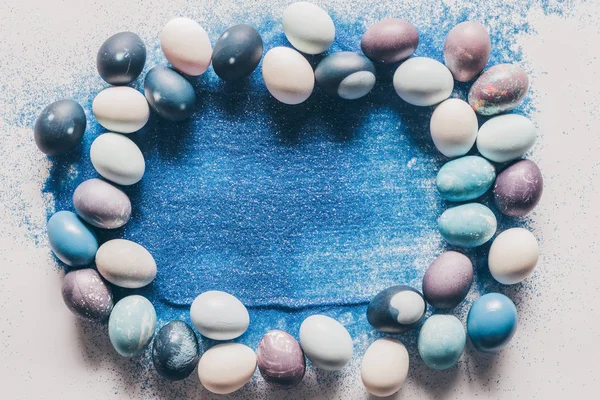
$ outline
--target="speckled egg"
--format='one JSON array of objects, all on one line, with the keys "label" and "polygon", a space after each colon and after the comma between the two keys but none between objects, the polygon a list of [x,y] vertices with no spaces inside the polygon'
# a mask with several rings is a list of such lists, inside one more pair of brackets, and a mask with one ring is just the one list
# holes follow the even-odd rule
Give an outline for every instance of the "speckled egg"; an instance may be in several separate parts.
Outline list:
[{"label": "speckled egg", "polygon": [[435,108],[430,120],[430,133],[433,141],[436,147],[441,153],[447,157],[455,157],[465,155],[473,146],[477,138],[478,124],[477,117],[469,104],[462,100],[452,98],[444,101]]},{"label": "speckled egg", "polygon": [[382,397],[389,396],[395,393],[402,388],[407,377],[409,366],[409,356],[405,346],[400,341],[390,338],[383,338],[375,341],[366,350],[362,360],[361,369],[361,378],[364,385],[368,392],[375,396]]},{"label": "speckled egg", "polygon": [[62,296],[65,304],[74,314],[80,318],[93,321],[102,322],[107,320],[113,307],[113,300],[112,291],[95,270],[90,268],[86,268],[78,270],[73,270],[65,275],[62,282]]},{"label": "speckled egg", "polygon": [[529,80],[527,75],[523,69],[517,65],[513,64],[500,64],[492,67],[483,72],[476,81],[472,85],[468,95],[468,102],[478,114],[488,116],[497,114],[511,110],[517,107],[522,101],[526,94],[529,87]]},{"label": "speckled egg", "polygon": [[393,84],[398,96],[408,103],[417,106],[432,106],[448,98],[452,92],[454,83],[451,73],[443,64],[433,59],[425,57],[414,57],[401,64],[395,72],[393,78]]},{"label": "speckled egg", "polygon": [[151,69],[147,74],[144,83],[144,90],[146,99],[154,111],[162,117],[171,121],[181,121],[190,117],[194,110],[196,102],[196,96],[194,88],[185,78],[175,71],[169,68],[161,66],[158,66]]},{"label": "speckled egg", "polygon": [[146,59],[146,48],[144,43],[140,37],[134,33],[130,32],[121,32],[112,36],[105,41],[100,48],[97,55],[97,67],[99,74],[103,80],[112,85],[125,85],[134,81],[140,74],[144,67]]},{"label": "speckled egg", "polygon": [[62,155],[81,143],[86,127],[86,116],[84,110],[79,104],[72,100],[60,100],[50,104],[42,111],[36,120],[34,130],[34,137],[37,147],[44,153],[50,156]]},{"label": "speckled egg", "polygon": [[203,354],[198,365],[198,374],[201,384],[209,391],[216,394],[228,394],[237,391],[250,381],[256,369],[257,359],[253,350],[243,344],[235,343],[224,343],[212,347]]},{"label": "speckled egg", "polygon": [[535,237],[529,230],[522,228],[511,228],[499,234],[493,241],[489,251],[488,260],[488,264],[491,275],[499,282],[506,285],[520,283],[532,274],[538,262],[539,256],[539,249],[537,241]]},{"label": "speckled egg", "polygon": [[465,21],[457,25],[448,33],[444,45],[444,59],[446,65],[456,80],[462,82],[466,82],[471,80],[477,76],[484,68],[488,61],[491,50],[491,43],[489,34],[487,30],[481,23],[474,21]]},{"label": "speckled egg", "polygon": [[309,98],[314,88],[314,74],[311,66],[305,58],[298,52],[290,48],[284,47],[275,47],[267,52],[264,58],[262,66],[262,73],[265,84],[269,92],[278,100],[283,103],[293,105],[301,103]]},{"label": "speckled egg", "polygon": [[284,12],[282,21],[283,25],[283,30],[287,39],[295,48],[304,53],[309,54],[319,54],[325,52],[332,45],[335,35],[335,27],[331,18],[327,12],[320,7],[312,3],[306,2],[297,2],[288,6]]},{"label": "speckled egg", "polygon": [[495,182],[493,191],[495,203],[499,211],[505,215],[519,217],[526,215],[534,209],[540,200],[543,192],[543,178],[540,170],[536,164],[530,160],[520,160],[511,165],[499,174]]},{"label": "speckled egg", "polygon": [[140,130],[147,122],[149,118],[150,112],[148,104],[144,96],[136,90],[130,87],[124,86],[118,87],[109,87],[100,92],[95,98],[92,105],[92,111],[98,123],[108,130],[115,132],[127,134]]},{"label": "speckled egg", "polygon": [[491,239],[496,231],[497,225],[497,221],[495,216],[489,208],[479,203],[470,203],[447,209],[438,220],[438,227],[443,238],[452,245],[467,248],[472,248],[477,247],[485,243]]},{"label": "speckled egg", "polygon": [[115,350],[121,355],[125,357],[133,357],[142,353],[151,340],[154,334],[156,326],[156,315],[154,307],[145,297],[138,295],[132,295],[123,298],[115,305],[110,315],[108,326],[109,338]]},{"label": "speckled egg", "polygon": [[342,99],[353,100],[364,96],[369,93],[374,86],[376,81],[374,65],[369,59],[359,54],[351,52],[341,52],[332,54],[324,58],[318,65],[315,71],[315,78],[318,85],[328,94],[335,97],[341,97]]},{"label": "speckled egg", "polygon": [[397,18],[386,18],[370,26],[361,39],[361,49],[364,54],[373,61],[388,64],[404,61],[414,53],[419,43],[419,36],[416,28],[410,22]]},{"label": "speckled egg", "polygon": [[79,267],[91,264],[94,260],[98,247],[98,242],[96,237],[92,230],[74,213],[67,211],[60,211],[52,215],[47,224],[47,232],[50,246],[55,255],[65,264],[72,267]]},{"label": "speckled egg", "polygon": [[488,293],[476,300],[471,307],[467,319],[467,331],[473,345],[478,350],[484,352],[496,352],[504,348],[514,335],[516,331],[518,322],[518,317],[517,310],[513,302],[505,295],[498,293]]},{"label": "speckled egg", "polygon": [[535,127],[531,121],[524,116],[516,114],[508,114],[494,117],[490,119],[482,125],[478,133],[477,142],[477,147],[480,153],[486,158],[492,161],[500,163],[514,160],[523,156],[532,148],[536,140],[537,135]]},{"label": "speckled egg", "polygon": [[461,356],[464,350],[466,342],[466,335],[465,330],[460,320],[452,315],[433,315],[426,320],[419,333],[418,342],[418,350],[421,357],[426,364],[431,368],[438,370],[443,370],[454,366]]},{"label": "speckled egg", "polygon": [[490,162],[483,158],[478,156],[466,156],[451,161],[443,165],[439,171],[436,178],[436,184],[438,191],[443,198],[450,201],[459,202],[476,199],[486,193],[492,186],[496,177],[495,168]]},{"label": "speckled egg", "polygon": [[299,335],[301,346],[306,356],[312,363],[317,368],[329,371],[335,371],[343,369],[351,360],[353,352],[353,342],[351,336],[343,325],[333,318],[323,315],[318,314],[307,317],[301,325]]},{"label": "speckled egg", "polygon": [[463,301],[468,293],[473,281],[473,265],[469,258],[463,254],[455,251],[446,251],[436,258],[429,266],[424,275],[422,284],[423,294],[427,302],[434,307],[444,309],[454,308]]},{"label": "speckled egg", "polygon": [[221,291],[207,291],[196,297],[191,306],[190,313],[192,323],[201,334],[208,338],[216,340],[229,340],[234,339],[240,336],[247,330],[250,320],[249,314],[242,302],[232,295]]},{"label": "speckled egg", "polygon": [[243,78],[251,74],[257,67],[262,57],[263,49],[263,42],[261,37],[257,30],[252,26],[245,24],[240,24],[227,29],[219,38],[215,44],[212,56],[212,62],[215,73],[223,80],[235,80]]},{"label": "speckled egg", "polygon": [[159,37],[161,48],[166,58],[173,67],[184,74],[191,76],[198,76],[204,73],[210,65],[212,53],[212,48],[207,32],[196,22],[187,18],[176,18],[169,21],[162,30]]},{"label": "speckled egg", "polygon": [[304,377],[306,364],[304,354],[297,340],[288,333],[280,330],[271,330],[264,335],[258,346],[257,355],[259,371],[266,382],[280,388],[289,389],[299,384]]},{"label": "speckled egg", "polygon": [[147,285],[154,280],[157,272],[156,262],[150,253],[142,246],[134,242],[123,239],[114,239],[106,242],[101,245],[96,254],[96,266],[100,274],[108,281],[118,286],[133,289],[140,288]]},{"label": "speckled egg", "polygon": [[109,132],[101,135],[96,138],[92,144],[90,150],[90,158],[93,165],[97,172],[103,177],[115,183],[122,185],[132,185],[138,182],[143,177],[145,170],[145,160],[140,150],[135,143],[123,135]]},{"label": "speckled egg", "polygon": [[367,318],[369,323],[377,330],[386,333],[403,333],[417,326],[424,317],[427,308],[425,300],[422,294],[414,288],[403,285],[399,285],[390,287],[378,293],[370,302],[367,311]]},{"label": "speckled egg", "polygon": [[129,220],[131,216],[131,203],[127,195],[119,189],[108,183],[99,179],[94,178],[83,182],[76,189],[73,195],[73,203],[78,215],[88,223],[96,227],[106,229],[113,229],[118,228],[126,224]]},{"label": "speckled egg", "polygon": [[160,329],[154,338],[152,350],[152,358],[153,364],[157,373],[168,380],[175,381],[184,379],[190,375],[198,363],[200,350],[197,338],[193,330],[189,325],[182,321],[175,320],[169,322]]}]

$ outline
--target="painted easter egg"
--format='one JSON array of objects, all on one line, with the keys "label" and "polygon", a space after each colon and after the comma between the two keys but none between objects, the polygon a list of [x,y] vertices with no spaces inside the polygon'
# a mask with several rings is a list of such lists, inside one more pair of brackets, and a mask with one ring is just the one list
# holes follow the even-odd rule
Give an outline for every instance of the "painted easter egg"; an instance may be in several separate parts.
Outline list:
[{"label": "painted easter egg", "polygon": [[477,76],[484,68],[488,61],[491,50],[491,43],[489,34],[487,30],[481,23],[474,21],[465,21],[455,26],[447,35],[444,45],[444,60],[446,65],[456,80],[462,82],[466,82],[471,80]]},{"label": "painted easter egg", "polygon": [[112,85],[125,85],[134,81],[140,74],[144,67],[146,59],[146,48],[144,43],[140,37],[134,33],[130,32],[121,32],[112,36],[105,41],[100,48],[97,55],[97,69],[103,80]]},{"label": "painted easter egg", "polygon": [[483,72],[476,81],[472,85],[468,95],[468,102],[478,114],[488,116],[497,114],[511,110],[515,108],[521,103],[527,92],[529,87],[529,80],[527,75],[523,69],[515,64],[500,64],[492,67]]},{"label": "painted easter egg", "polygon": [[90,158],[93,165],[97,172],[103,177],[115,183],[122,185],[132,185],[138,182],[143,177],[145,170],[145,160],[140,150],[135,143],[123,135],[109,132],[101,135],[96,138],[92,144],[90,150]]},{"label": "painted easter egg", "polygon": [[126,224],[129,220],[131,216],[131,203],[127,195],[119,189],[108,183],[99,179],[94,178],[83,182],[76,189],[73,195],[73,203],[78,215],[88,223],[96,227],[106,229],[113,229],[118,228]]},{"label": "painted easter egg", "polygon": [[498,293],[488,293],[476,300],[471,307],[467,319],[467,331],[472,343],[477,350],[484,352],[496,352],[504,348],[514,335],[516,331],[518,323],[518,319],[517,310],[513,302],[505,295]]},{"label": "painted easter egg", "polygon": [[86,127],[86,116],[84,110],[79,104],[72,100],[59,100],[45,107],[36,120],[34,130],[34,137],[37,147],[44,153],[50,156],[62,155],[81,143]]},{"label": "painted easter egg", "polygon": [[290,48],[282,47],[275,47],[267,52],[264,58],[262,66],[262,73],[265,84],[269,92],[278,100],[283,103],[293,105],[301,103],[308,99],[312,92],[314,87],[314,74],[311,66],[305,58],[298,52]]},{"label": "painted easter egg", "polygon": [[455,251],[446,251],[436,258],[428,267],[424,275],[422,284],[423,294],[426,301],[434,307],[444,309],[454,308],[465,299],[472,284],[473,278],[473,265],[469,258],[463,254]]},{"label": "painted easter egg", "polygon": [[190,313],[192,323],[201,334],[205,337],[216,340],[230,340],[239,337],[247,330],[250,321],[249,314],[245,306],[235,297],[227,293],[220,291],[207,291],[196,297],[191,306]]},{"label": "painted easter egg", "polygon": [[159,330],[154,339],[152,349],[152,358],[153,364],[158,374],[167,379],[172,381],[181,380],[187,377],[191,374],[198,363],[200,350],[196,335],[193,330],[189,325],[182,321],[175,320],[169,322]]},{"label": "painted easter egg", "polygon": [[327,12],[317,5],[307,2],[297,2],[288,6],[284,12],[282,21],[283,25],[283,30],[287,39],[295,48],[304,53],[309,54],[319,54],[325,52],[332,45],[335,35],[335,29],[333,21]]},{"label": "painted easter egg", "polygon": [[297,340],[288,333],[280,330],[271,330],[265,334],[259,344],[257,351],[258,368],[265,381],[277,387],[288,389],[298,385],[304,377],[306,364],[304,354]]},{"label": "painted easter egg", "polygon": [[529,119],[521,115],[511,114],[493,117],[482,125],[478,133],[477,142],[477,147],[479,151],[485,158],[498,163],[511,161],[521,157],[527,153],[534,145],[537,136],[535,127]]},{"label": "painted easter egg", "polygon": [[98,247],[98,242],[96,237],[92,230],[74,213],[67,211],[59,211],[50,218],[47,223],[47,232],[50,246],[57,258],[67,265],[73,267],[79,267],[91,264],[94,260]]},{"label": "painted easter egg", "polygon": [[390,338],[383,338],[375,341],[366,350],[362,360],[361,369],[361,378],[364,385],[368,392],[375,396],[382,397],[389,396],[401,389],[407,377],[409,366],[409,356],[405,346],[400,341]]},{"label": "painted easter egg", "polygon": [[432,106],[448,98],[452,92],[454,83],[451,73],[443,64],[433,59],[425,57],[416,57],[408,60],[401,64],[395,72],[393,78],[393,84],[398,96],[408,103],[417,106]]},{"label": "painted easter egg", "polygon": [[245,24],[240,24],[227,29],[219,38],[215,44],[212,56],[212,62],[214,71],[221,79],[228,80],[235,80],[243,78],[251,74],[257,67],[262,57],[263,49],[263,41],[258,31],[252,26]]},{"label": "painted easter egg", "polygon": [[102,90],[95,98],[92,105],[92,110],[98,123],[108,130],[115,132],[127,134],[140,130],[147,122],[149,118],[150,112],[148,104],[144,96],[139,92],[131,87],[123,86],[111,87]]},{"label": "painted easter egg", "polygon": [[140,288],[147,285],[154,280],[157,272],[156,262],[150,253],[142,246],[134,242],[123,239],[113,239],[102,244],[98,250],[95,260],[98,271],[106,280],[118,286],[131,289]]},{"label": "painted easter egg", "polygon": [[377,330],[386,333],[403,333],[417,326],[424,317],[427,308],[425,300],[422,294],[414,288],[403,285],[396,285],[388,288],[378,293],[370,302],[367,311],[367,318],[369,323]]},{"label": "painted easter egg", "polygon": [[496,179],[493,190],[495,204],[500,212],[506,215],[518,217],[526,215],[534,209],[540,200],[543,192],[543,178],[540,170],[536,164],[530,160],[519,160],[500,173]]},{"label": "painted easter egg", "polygon": [[255,371],[257,363],[257,358],[253,350],[243,344],[235,343],[224,343],[212,347],[203,354],[198,364],[198,374],[201,384],[209,391],[216,394],[228,394],[238,390],[250,381]]},{"label": "painted easter egg", "polygon": [[93,321],[102,322],[107,320],[113,307],[113,298],[111,289],[102,279],[95,269],[85,268],[84,269],[74,270],[65,275],[62,282],[62,296],[65,304],[74,314],[80,318]]},{"label": "painted easter egg", "polygon": [[357,99],[364,96],[369,93],[374,86],[376,81],[374,65],[369,59],[359,54],[351,52],[342,52],[332,54],[326,57],[320,62],[315,70],[315,78],[318,85],[327,93],[332,96],[350,100]]},{"label": "painted easter egg", "polygon": [[387,64],[391,64],[403,61],[410,57],[415,51],[419,42],[419,36],[416,28],[410,22],[397,18],[386,18],[370,26],[361,39],[361,49],[364,54],[373,61]]},{"label": "painted easter egg", "polygon": [[166,58],[173,67],[184,74],[192,76],[198,76],[204,73],[210,65],[212,53],[212,48],[207,32],[196,22],[187,18],[176,18],[169,21],[162,30],[159,37],[161,48]]},{"label": "painted easter egg", "polygon": [[446,200],[458,202],[466,201],[475,199],[486,193],[492,186],[496,177],[495,168],[490,162],[483,158],[478,156],[466,156],[450,161],[443,165],[439,171],[436,178],[436,186],[441,196]]},{"label": "painted easter egg", "polygon": [[436,147],[441,153],[447,157],[456,157],[464,155],[472,148],[477,138],[478,124],[477,117],[469,104],[462,100],[458,99],[447,99],[436,107],[430,119],[430,133],[433,141]]},{"label": "painted easter egg", "polygon": [[162,117],[171,121],[181,121],[190,117],[194,110],[196,102],[196,96],[194,88],[185,78],[175,71],[169,68],[161,66],[158,66],[151,69],[147,74],[144,83],[144,88],[145,96],[152,109]]},{"label": "painted easter egg", "polygon": [[491,275],[499,282],[506,285],[515,284],[521,282],[532,274],[538,262],[539,256],[539,249],[537,241],[535,237],[529,230],[522,228],[511,228],[499,234],[493,241],[489,251],[488,260],[488,264]]},{"label": "painted easter egg", "polygon": [[443,370],[454,366],[461,356],[464,350],[466,342],[466,335],[465,330],[460,320],[452,315],[433,315],[425,321],[419,333],[418,342],[418,350],[421,357],[428,366],[436,370]]},{"label": "painted easter egg", "polygon": [[496,231],[497,225],[497,221],[495,216],[489,208],[479,203],[470,203],[447,209],[438,220],[438,227],[443,238],[452,245],[467,248],[473,248],[482,245],[491,239]]},{"label": "painted easter egg", "polygon": [[108,326],[109,339],[115,350],[124,357],[133,357],[142,353],[151,340],[154,334],[156,326],[156,315],[154,307],[151,302],[144,297],[139,295],[132,295],[123,298],[115,305],[110,315]]},{"label": "painted easter egg", "polygon": [[334,319],[324,315],[317,314],[307,317],[301,325],[299,335],[301,346],[306,356],[313,364],[317,368],[330,371],[340,370],[346,366],[352,358],[353,348],[353,342],[351,336],[343,325]]}]

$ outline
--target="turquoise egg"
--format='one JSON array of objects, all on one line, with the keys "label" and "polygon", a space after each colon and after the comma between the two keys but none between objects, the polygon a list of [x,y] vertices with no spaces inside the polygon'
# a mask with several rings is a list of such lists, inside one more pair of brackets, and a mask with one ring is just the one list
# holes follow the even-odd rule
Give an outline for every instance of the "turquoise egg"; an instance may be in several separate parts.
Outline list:
[{"label": "turquoise egg", "polygon": [[482,245],[491,239],[495,232],[497,227],[497,223],[494,213],[487,207],[478,203],[471,203],[447,209],[438,220],[438,224],[439,230],[443,238],[451,245],[467,248],[473,248]]},{"label": "turquoise egg", "polygon": [[511,299],[504,295],[499,293],[490,293],[484,295],[475,301],[471,307],[467,319],[467,328],[468,334],[475,348],[480,351],[485,352],[495,352],[501,350],[512,338],[517,328],[518,319],[517,309]]},{"label": "turquoise egg", "polygon": [[453,315],[433,315],[425,321],[420,331],[418,339],[418,350],[421,357],[426,364],[430,367],[437,370],[442,370],[450,368],[456,363],[463,353],[466,342],[466,335],[461,321]]},{"label": "turquoise egg", "polygon": [[48,221],[47,226],[47,232],[51,249],[60,260],[69,266],[74,267],[79,267],[91,264],[94,260],[98,247],[98,242],[96,236],[88,226],[74,213],[67,211],[59,211],[53,215]]},{"label": "turquoise egg", "polygon": [[156,314],[153,305],[145,297],[138,295],[131,295],[120,300],[114,307],[109,319],[108,328],[110,341],[117,352],[124,357],[132,357],[140,354],[146,347],[152,338],[154,334],[156,326]]},{"label": "turquoise egg", "polygon": [[476,199],[486,193],[492,186],[496,176],[494,167],[490,162],[483,158],[478,156],[466,156],[451,161],[442,166],[437,175],[436,184],[440,195],[446,200],[459,202]]}]

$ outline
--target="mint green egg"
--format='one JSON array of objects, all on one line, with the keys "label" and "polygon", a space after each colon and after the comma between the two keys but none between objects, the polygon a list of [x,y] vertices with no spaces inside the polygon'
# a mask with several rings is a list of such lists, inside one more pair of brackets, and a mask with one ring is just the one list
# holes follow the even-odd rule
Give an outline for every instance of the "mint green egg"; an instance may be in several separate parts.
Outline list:
[{"label": "mint green egg", "polygon": [[460,320],[456,317],[452,315],[439,315],[433,315],[425,321],[421,328],[418,339],[418,350],[421,357],[426,364],[431,368],[438,370],[442,370],[447,369],[455,365],[463,353],[466,342],[466,335],[465,330]]},{"label": "mint green egg", "polygon": [[447,209],[439,218],[438,223],[439,231],[444,239],[451,245],[467,248],[473,248],[482,245],[491,239],[495,232],[497,227],[497,221],[492,211],[487,207],[478,203],[470,203]]},{"label": "mint green egg", "polygon": [[152,303],[142,296],[138,295],[131,295],[122,299],[114,306],[109,319],[108,328],[110,341],[117,352],[124,357],[132,357],[140,354],[146,347],[152,338],[154,334],[156,326],[156,313]]},{"label": "mint green egg", "polygon": [[483,158],[478,156],[466,156],[450,161],[441,167],[437,175],[436,184],[440,195],[446,200],[458,202],[472,200],[477,198],[486,193],[492,186],[496,176],[494,167],[490,162]]}]

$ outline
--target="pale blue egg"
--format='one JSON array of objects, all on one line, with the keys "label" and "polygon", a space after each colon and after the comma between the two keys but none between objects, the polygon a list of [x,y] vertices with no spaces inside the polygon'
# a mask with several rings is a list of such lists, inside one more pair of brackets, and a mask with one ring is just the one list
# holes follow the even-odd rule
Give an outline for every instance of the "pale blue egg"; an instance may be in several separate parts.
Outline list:
[{"label": "pale blue egg", "polygon": [[418,350],[421,357],[426,364],[430,367],[437,370],[442,370],[450,368],[456,363],[463,353],[466,341],[466,335],[461,321],[453,315],[433,315],[425,321],[420,331],[418,339]]},{"label": "pale blue egg", "polygon": [[492,186],[496,176],[494,167],[490,162],[483,158],[478,156],[466,156],[447,162],[439,171],[437,175],[436,184],[440,194],[445,200],[460,202],[476,199],[486,193]]},{"label": "pale blue egg", "polygon": [[114,307],[110,316],[108,327],[110,341],[117,352],[124,357],[132,357],[140,354],[146,347],[152,338],[154,334],[156,326],[156,314],[152,303],[142,296],[136,295],[131,295],[120,300]]},{"label": "pale blue egg", "polygon": [[447,209],[438,220],[438,225],[440,233],[445,240],[452,245],[467,248],[473,248],[481,245],[490,240],[496,231],[497,225],[497,221],[492,211],[487,207],[478,203],[471,203]]}]

